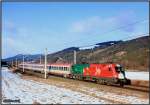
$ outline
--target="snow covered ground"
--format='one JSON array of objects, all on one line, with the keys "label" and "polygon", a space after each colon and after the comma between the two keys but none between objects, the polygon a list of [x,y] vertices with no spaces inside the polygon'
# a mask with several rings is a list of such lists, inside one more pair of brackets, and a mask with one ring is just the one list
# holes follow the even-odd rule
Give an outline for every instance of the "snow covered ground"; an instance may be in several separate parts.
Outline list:
[{"label": "snow covered ground", "polygon": [[149,72],[127,72],[126,70],[126,77],[130,79],[137,80],[149,80]]},{"label": "snow covered ground", "polygon": [[[107,91],[100,91],[95,88],[90,88],[83,86],[85,85],[80,84],[81,86],[79,87],[82,92],[74,91],[70,90],[72,89],[68,89],[61,87],[52,85],[48,85],[48,84],[35,81],[31,80],[27,80],[20,78],[21,77],[17,74],[15,74],[10,71],[6,68],[4,69],[6,70],[2,70],[2,99],[20,99],[20,103],[18,104],[31,104],[35,102],[38,102],[42,104],[110,104],[114,102],[128,103],[135,104],[147,104],[149,103],[149,99],[141,98],[134,96],[129,96],[121,94],[120,95],[112,92],[111,91],[105,92]],[[83,93],[87,93],[88,91],[88,95]]]},{"label": "snow covered ground", "polygon": [[87,95],[77,92],[72,91],[67,89],[61,88],[59,88],[55,86],[49,85],[42,83],[36,82],[31,80],[29,81],[21,79],[18,75],[12,73],[8,70],[2,70],[2,98],[5,99],[11,99],[15,100],[20,99],[21,103],[26,104],[31,104],[36,101],[37,102],[44,104],[48,104],[46,103],[53,104],[65,104],[69,103],[76,104],[86,104],[84,103],[92,104],[96,103],[98,104],[102,104],[107,103],[106,101],[98,99],[99,98],[90,97],[92,96]]}]

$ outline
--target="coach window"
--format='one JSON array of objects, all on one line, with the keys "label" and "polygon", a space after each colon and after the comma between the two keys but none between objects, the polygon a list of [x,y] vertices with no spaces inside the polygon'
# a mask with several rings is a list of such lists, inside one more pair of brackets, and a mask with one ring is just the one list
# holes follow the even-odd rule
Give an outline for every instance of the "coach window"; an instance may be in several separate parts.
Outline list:
[{"label": "coach window", "polygon": [[65,67],[63,67],[64,71],[66,71]]},{"label": "coach window", "polygon": [[66,67],[66,71],[68,71],[68,67]]},{"label": "coach window", "polygon": [[51,66],[49,66],[49,70],[51,70]]},{"label": "coach window", "polygon": [[64,67],[65,72],[66,71],[66,67]]}]

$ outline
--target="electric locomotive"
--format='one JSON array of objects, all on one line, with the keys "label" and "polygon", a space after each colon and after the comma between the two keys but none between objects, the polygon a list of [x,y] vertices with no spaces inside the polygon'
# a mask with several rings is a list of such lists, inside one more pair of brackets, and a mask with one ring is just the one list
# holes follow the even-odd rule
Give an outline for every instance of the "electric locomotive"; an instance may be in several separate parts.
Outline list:
[{"label": "electric locomotive", "polygon": [[94,81],[101,84],[120,84],[120,86],[122,86],[126,84],[127,85],[131,84],[130,83],[130,80],[126,78],[125,73],[125,71],[122,66],[118,64],[114,64],[110,63],[111,64],[77,64],[72,66],[72,77],[74,78],[86,80]]}]

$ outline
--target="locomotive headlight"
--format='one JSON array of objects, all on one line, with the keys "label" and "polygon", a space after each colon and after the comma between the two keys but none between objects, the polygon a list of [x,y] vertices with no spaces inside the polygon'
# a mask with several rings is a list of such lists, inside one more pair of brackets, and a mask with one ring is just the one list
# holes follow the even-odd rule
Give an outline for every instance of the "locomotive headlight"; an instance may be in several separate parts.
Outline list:
[{"label": "locomotive headlight", "polygon": [[124,79],[124,75],[121,73],[119,73],[118,76],[119,79]]}]

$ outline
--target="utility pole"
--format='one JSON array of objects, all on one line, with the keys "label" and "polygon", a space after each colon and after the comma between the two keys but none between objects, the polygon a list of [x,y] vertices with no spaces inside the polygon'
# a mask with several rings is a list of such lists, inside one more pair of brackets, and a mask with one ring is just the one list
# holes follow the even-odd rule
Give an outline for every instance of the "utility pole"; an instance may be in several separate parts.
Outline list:
[{"label": "utility pole", "polygon": [[13,66],[13,59],[12,61],[12,68]]},{"label": "utility pole", "polygon": [[40,56],[40,65],[41,63],[41,54]]},{"label": "utility pole", "polygon": [[24,71],[24,54],[23,56],[23,73]]},{"label": "utility pole", "polygon": [[17,57],[16,59],[16,68],[17,66]]},{"label": "utility pole", "polygon": [[[93,51],[93,48],[92,48],[92,55],[91,58],[93,58],[93,62],[92,62],[92,59],[91,59],[91,62],[90,63],[95,63],[94,54],[93,54],[94,51]],[[92,57],[93,56],[93,57]]]},{"label": "utility pole", "polygon": [[76,50],[74,50],[74,64],[76,64]]},{"label": "utility pole", "polygon": [[45,80],[47,77],[47,72],[46,74],[47,68],[47,47],[45,50]]}]

